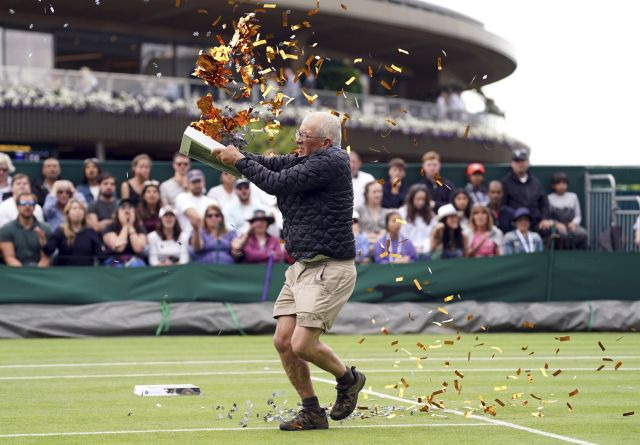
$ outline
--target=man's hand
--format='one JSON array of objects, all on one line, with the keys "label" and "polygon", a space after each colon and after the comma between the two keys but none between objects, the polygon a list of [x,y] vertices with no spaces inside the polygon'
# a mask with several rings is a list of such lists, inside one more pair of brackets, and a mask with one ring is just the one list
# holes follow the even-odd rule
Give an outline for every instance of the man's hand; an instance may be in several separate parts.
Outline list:
[{"label": "man's hand", "polygon": [[212,149],[212,154],[220,159],[224,163],[230,165],[235,165],[236,162],[245,157],[236,147],[232,145],[228,145],[227,147],[221,148],[216,148]]},{"label": "man's hand", "polygon": [[542,230],[546,230],[550,228],[553,223],[553,221],[549,220],[541,220],[539,224],[539,228]]},{"label": "man's hand", "polygon": [[40,246],[43,247],[47,242],[47,237],[44,231],[38,226],[36,226],[33,231],[37,234]]},{"label": "man's hand", "polygon": [[571,232],[575,232],[577,228],[577,224],[573,222],[569,222],[567,225],[569,231]]}]

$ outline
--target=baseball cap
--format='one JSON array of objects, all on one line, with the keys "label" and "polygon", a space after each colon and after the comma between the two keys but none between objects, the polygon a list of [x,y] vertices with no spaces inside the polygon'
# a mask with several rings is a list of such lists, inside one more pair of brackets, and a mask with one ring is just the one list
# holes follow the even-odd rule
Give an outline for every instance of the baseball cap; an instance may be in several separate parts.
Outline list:
[{"label": "baseball cap", "polygon": [[518,219],[522,217],[527,217],[530,221],[531,219],[531,214],[528,208],[524,207],[519,207],[514,213],[513,221],[517,221]]},{"label": "baseball cap", "polygon": [[467,166],[466,173],[467,176],[471,176],[473,174],[477,172],[479,172],[482,174],[486,173],[485,172],[485,168],[483,164],[481,163],[472,163]]},{"label": "baseball cap", "polygon": [[512,160],[517,161],[525,161],[529,159],[529,150],[525,148],[518,148],[512,151]]},{"label": "baseball cap", "polygon": [[167,206],[162,207],[159,212],[159,216],[161,219],[164,215],[169,214],[173,214],[175,217],[175,212],[173,208],[169,205],[165,205]]},{"label": "baseball cap", "polygon": [[205,179],[204,174],[201,169],[193,169],[188,172],[187,177],[189,182],[192,182],[196,180],[203,180]]},{"label": "baseball cap", "polygon": [[556,184],[560,182],[566,182],[568,185],[568,176],[563,172],[555,172],[552,177],[552,184]]},{"label": "baseball cap", "polygon": [[245,185],[249,186],[250,185],[250,181],[246,178],[243,177],[235,182],[235,187],[237,188],[242,185]]}]

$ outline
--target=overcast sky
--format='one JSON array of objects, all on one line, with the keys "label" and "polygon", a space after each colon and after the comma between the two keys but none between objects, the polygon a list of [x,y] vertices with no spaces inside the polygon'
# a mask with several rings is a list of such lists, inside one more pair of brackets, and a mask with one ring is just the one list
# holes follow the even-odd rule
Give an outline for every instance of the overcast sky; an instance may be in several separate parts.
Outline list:
[{"label": "overcast sky", "polygon": [[640,165],[640,114],[637,108],[640,103],[640,52],[637,47],[640,40],[640,4],[618,0],[604,1],[548,0],[526,1],[488,0],[429,0],[429,3],[440,5],[472,17],[484,23],[486,29],[508,40],[515,48],[518,67],[511,76],[483,89],[507,114],[508,133],[532,147],[531,162],[536,164],[613,165]]}]

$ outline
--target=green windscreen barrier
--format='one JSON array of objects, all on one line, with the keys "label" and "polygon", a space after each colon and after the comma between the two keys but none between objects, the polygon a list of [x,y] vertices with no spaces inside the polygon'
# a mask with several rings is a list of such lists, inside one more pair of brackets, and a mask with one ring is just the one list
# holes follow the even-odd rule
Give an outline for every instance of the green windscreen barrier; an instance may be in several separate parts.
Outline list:
[{"label": "green windscreen barrier", "polygon": [[[479,259],[438,260],[402,265],[358,265],[358,277],[351,301],[368,302],[395,302],[406,301],[441,302],[444,297],[451,295],[467,300],[514,302],[585,301],[608,299],[625,300],[640,300],[640,255],[632,253],[614,253],[558,251],[532,254]],[[117,269],[102,267],[58,267],[42,269],[0,267],[0,303],[84,304],[123,300],[182,302],[207,301],[238,303],[259,302],[264,284],[265,265],[238,265],[228,266],[189,264],[184,266]],[[267,298],[274,302],[284,281],[285,264],[275,264]],[[418,280],[422,290],[418,290],[413,280]]]}]

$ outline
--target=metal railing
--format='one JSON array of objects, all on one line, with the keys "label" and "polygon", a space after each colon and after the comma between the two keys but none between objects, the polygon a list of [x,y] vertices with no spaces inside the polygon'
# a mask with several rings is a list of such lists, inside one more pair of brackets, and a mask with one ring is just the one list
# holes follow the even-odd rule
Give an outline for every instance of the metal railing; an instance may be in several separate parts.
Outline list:
[{"label": "metal railing", "polygon": [[621,234],[621,250],[628,252],[640,252],[640,247],[635,244],[635,231],[634,227],[640,216],[640,196],[616,196],[616,207],[614,213],[614,224],[620,228]]},{"label": "metal railing", "polygon": [[[217,101],[229,99],[229,93],[223,90],[207,87],[200,79],[91,71],[87,69],[75,70],[66,70],[13,66],[0,66],[0,88],[25,87],[48,91],[68,90],[78,94],[87,94],[97,92],[116,94],[128,93],[133,96],[139,95],[166,99],[172,101],[182,100],[196,113],[195,102],[203,95],[210,91]],[[445,120],[459,122],[501,134],[505,132],[505,121],[503,117],[485,113],[476,113],[460,112],[444,116],[435,103],[402,98],[350,93],[336,95],[335,91],[325,90],[309,89],[305,92],[311,96],[318,95],[313,106],[330,108],[340,112],[387,118],[397,116],[429,121]],[[293,106],[309,106],[298,84],[285,86],[285,94],[294,97]],[[254,88],[251,97],[244,100],[254,104],[263,99],[258,88]]]},{"label": "metal railing", "polygon": [[588,235],[588,243],[590,250],[598,250],[598,241],[600,234],[612,227],[616,202],[616,184],[614,176],[610,174],[594,174],[585,173],[585,205],[586,227]]}]

